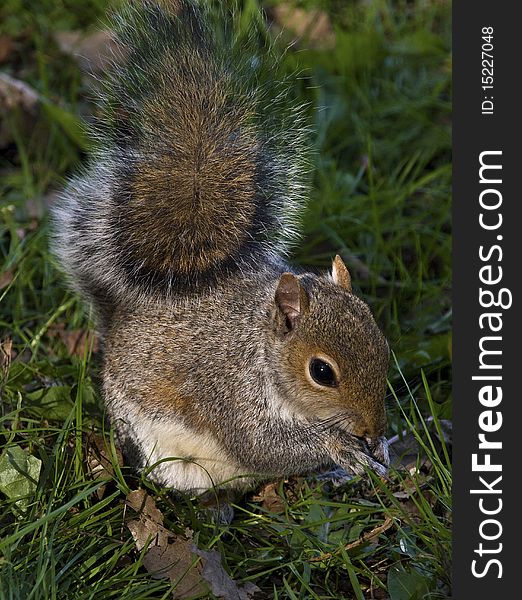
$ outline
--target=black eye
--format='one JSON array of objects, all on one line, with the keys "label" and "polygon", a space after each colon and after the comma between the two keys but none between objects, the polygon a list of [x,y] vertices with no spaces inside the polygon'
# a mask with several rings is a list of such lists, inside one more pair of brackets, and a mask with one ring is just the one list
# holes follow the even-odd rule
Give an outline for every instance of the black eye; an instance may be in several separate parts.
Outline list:
[{"label": "black eye", "polygon": [[337,384],[335,374],[331,366],[326,362],[320,359],[315,358],[310,361],[309,370],[311,376],[316,383],[322,386],[335,387]]}]

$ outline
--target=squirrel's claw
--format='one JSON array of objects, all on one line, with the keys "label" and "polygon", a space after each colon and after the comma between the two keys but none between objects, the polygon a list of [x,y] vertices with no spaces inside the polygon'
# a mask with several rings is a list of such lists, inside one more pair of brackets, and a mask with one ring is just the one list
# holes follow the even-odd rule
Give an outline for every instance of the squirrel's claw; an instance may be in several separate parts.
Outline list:
[{"label": "squirrel's claw", "polygon": [[382,437],[372,440],[364,440],[360,438],[354,438],[354,443],[350,444],[350,447],[345,448],[336,459],[336,462],[342,467],[352,472],[357,475],[365,475],[367,469],[374,471],[378,476],[387,478],[387,474],[389,462],[388,442],[386,438]]},{"label": "squirrel's claw", "polygon": [[389,450],[389,444],[387,438],[383,436],[373,440],[367,438],[366,442],[371,453],[377,460],[385,466],[388,467],[390,463]]}]

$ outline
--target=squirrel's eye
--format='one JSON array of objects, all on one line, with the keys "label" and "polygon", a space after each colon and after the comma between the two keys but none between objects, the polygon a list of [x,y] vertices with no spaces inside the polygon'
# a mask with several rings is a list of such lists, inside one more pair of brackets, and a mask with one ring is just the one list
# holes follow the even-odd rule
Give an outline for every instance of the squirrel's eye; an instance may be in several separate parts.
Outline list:
[{"label": "squirrel's eye", "polygon": [[336,376],[331,366],[326,362],[320,359],[316,358],[310,361],[309,370],[311,376],[316,383],[322,386],[335,387],[337,384]]}]

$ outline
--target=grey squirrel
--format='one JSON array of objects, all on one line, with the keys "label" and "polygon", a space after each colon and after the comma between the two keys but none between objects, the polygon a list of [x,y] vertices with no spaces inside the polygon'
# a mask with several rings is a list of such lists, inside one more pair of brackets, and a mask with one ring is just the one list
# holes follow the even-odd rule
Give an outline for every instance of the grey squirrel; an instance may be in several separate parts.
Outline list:
[{"label": "grey squirrel", "polygon": [[369,467],[382,476],[388,463],[384,398],[389,357],[388,345],[365,303],[353,294],[349,271],[337,255],[328,274],[300,273],[282,258],[296,235],[295,224],[303,201],[306,149],[298,111],[277,122],[263,106],[264,91],[255,81],[255,62],[214,40],[203,5],[193,0],[143,0],[122,8],[113,20],[122,52],[108,75],[103,102],[104,116],[96,129],[99,145],[82,175],[70,181],[53,213],[53,248],[73,286],[93,308],[104,340],[103,395],[111,422],[127,460],[162,485],[178,490],[202,491],[214,485],[249,486],[259,477],[293,475],[337,465],[359,474]]}]

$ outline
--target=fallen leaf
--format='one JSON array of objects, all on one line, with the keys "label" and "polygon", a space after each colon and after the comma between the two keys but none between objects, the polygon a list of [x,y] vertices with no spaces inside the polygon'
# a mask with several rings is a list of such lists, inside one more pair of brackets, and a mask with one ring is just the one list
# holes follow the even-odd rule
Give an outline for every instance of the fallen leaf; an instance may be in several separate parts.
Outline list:
[{"label": "fallen leaf", "polygon": [[392,495],[398,499],[404,500],[409,499],[411,495],[409,492],[403,491],[397,491],[392,493]]},{"label": "fallen leaf", "polygon": [[183,537],[163,527],[164,518],[154,501],[144,490],[140,489],[131,492],[126,499],[126,504],[137,513],[138,519],[130,520],[127,525],[135,541],[138,551],[146,550],[143,560],[143,565],[154,578],[167,578],[176,586],[173,590],[173,598],[180,599],[203,595],[207,598],[210,591],[216,596],[228,600],[247,600],[259,589],[251,583],[240,588],[223,568],[220,555],[215,551],[205,551],[198,549],[193,540],[193,531],[187,528]]},{"label": "fallen leaf", "polygon": [[186,530],[187,537],[183,538],[179,536],[165,546],[151,546],[143,559],[143,564],[152,576],[156,578],[169,578],[174,585],[173,598],[180,599],[203,595],[207,598],[210,591],[202,576],[202,563],[193,553],[194,545],[192,539],[192,531]]},{"label": "fallen leaf", "polygon": [[69,355],[74,355],[82,357],[85,356],[87,350],[92,347],[92,352],[95,353],[99,350],[99,335],[91,330],[76,329],[72,330],[66,330],[64,324],[61,323],[50,326],[47,331],[47,335],[52,338],[57,337],[67,348]]},{"label": "fallen leaf", "polygon": [[2,395],[3,385],[7,380],[13,355],[12,344],[12,339],[9,337],[5,337],[0,343],[0,401]]},{"label": "fallen leaf", "polygon": [[[111,449],[105,438],[97,434],[91,433],[86,436],[86,459],[90,474],[94,479],[105,478],[111,478],[114,474],[114,468],[111,460],[112,456]],[[95,491],[99,499],[102,499],[106,490],[106,485],[103,485]],[[120,450],[116,447],[116,458],[120,467],[123,466],[123,457]]]},{"label": "fallen leaf", "polygon": [[[144,489],[139,489],[130,492],[126,498],[126,504],[139,514],[143,518],[151,521],[152,524],[162,526],[164,517],[160,510],[156,506],[155,502],[151,496],[146,493]],[[143,548],[144,544],[141,544],[138,550]]]},{"label": "fallen leaf", "polygon": [[262,507],[268,511],[277,514],[283,513],[285,510],[285,505],[282,499],[277,492],[278,482],[272,482],[264,485],[252,499],[252,501],[261,503]]},{"label": "fallen leaf", "polygon": [[29,454],[19,446],[13,445],[6,449],[0,460],[0,491],[9,498],[16,501],[16,505],[22,509],[27,508],[29,501],[29,497],[37,488],[42,461],[37,458]]},{"label": "fallen leaf", "polygon": [[131,492],[126,499],[126,504],[139,514],[139,519],[129,521],[127,525],[135,541],[137,550],[147,549],[143,559],[143,565],[154,578],[169,578],[176,586],[173,592],[173,598],[186,598],[199,594],[208,594],[208,589],[201,576],[201,563],[192,555],[192,530],[186,529],[184,537],[179,536],[163,527],[163,515],[156,505],[152,497],[143,490],[139,489]]},{"label": "fallen leaf", "polygon": [[6,375],[9,369],[12,357],[12,339],[9,337],[5,337],[0,343],[0,368]]},{"label": "fallen leaf", "polygon": [[4,289],[5,288],[12,282],[14,274],[14,270],[12,269],[8,269],[1,274],[0,275],[0,290]]},{"label": "fallen leaf", "polygon": [[221,556],[218,551],[205,551],[193,546],[192,551],[199,556],[203,558],[203,566],[201,575],[210,586],[213,594],[219,598],[223,598],[226,600],[249,600],[254,594],[260,590],[256,585],[250,582],[241,587],[230,577],[223,567]]}]

